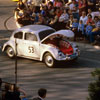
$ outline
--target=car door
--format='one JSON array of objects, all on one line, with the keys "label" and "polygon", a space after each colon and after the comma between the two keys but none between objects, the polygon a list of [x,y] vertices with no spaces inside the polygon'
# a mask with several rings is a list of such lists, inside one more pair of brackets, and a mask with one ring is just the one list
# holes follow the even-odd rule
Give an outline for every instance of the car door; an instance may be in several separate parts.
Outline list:
[{"label": "car door", "polygon": [[14,35],[15,41],[15,48],[17,52],[18,57],[20,55],[24,55],[23,48],[23,32],[22,31],[18,31],[20,32],[16,32]]},{"label": "car door", "polygon": [[35,34],[29,32],[25,32],[23,44],[24,49],[25,47],[24,52],[26,53],[23,55],[31,58],[39,59],[40,55],[40,50],[39,52],[40,48],[39,47],[40,45]]}]

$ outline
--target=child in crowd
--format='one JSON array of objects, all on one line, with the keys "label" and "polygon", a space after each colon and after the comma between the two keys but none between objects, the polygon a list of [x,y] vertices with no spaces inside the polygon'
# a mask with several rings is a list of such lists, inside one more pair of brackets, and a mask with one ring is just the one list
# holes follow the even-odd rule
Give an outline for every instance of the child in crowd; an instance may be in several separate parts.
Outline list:
[{"label": "child in crowd", "polygon": [[78,35],[79,37],[83,37],[84,33],[85,27],[82,20],[79,21],[78,30]]},{"label": "child in crowd", "polygon": [[72,30],[76,29],[77,28],[78,30],[78,24],[79,24],[77,19],[74,19],[72,25]]},{"label": "child in crowd", "polygon": [[81,31],[81,34],[84,34],[84,25],[82,20],[79,21],[78,30],[79,34]]},{"label": "child in crowd", "polygon": [[93,27],[91,22],[90,21],[86,27],[85,35],[87,39],[88,37],[92,31]]},{"label": "child in crowd", "polygon": [[78,31],[77,33],[78,29],[78,24],[79,24],[77,19],[74,19],[72,25],[72,29],[71,27],[72,30],[75,34],[74,40],[76,40],[77,35],[78,37]]}]

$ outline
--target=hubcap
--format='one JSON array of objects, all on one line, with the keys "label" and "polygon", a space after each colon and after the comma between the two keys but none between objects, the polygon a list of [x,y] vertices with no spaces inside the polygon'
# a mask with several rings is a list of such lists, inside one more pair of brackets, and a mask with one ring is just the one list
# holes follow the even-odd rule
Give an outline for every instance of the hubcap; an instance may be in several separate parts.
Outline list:
[{"label": "hubcap", "polygon": [[51,56],[47,56],[45,62],[46,60],[46,64],[49,66],[52,66],[53,64],[53,58]]},{"label": "hubcap", "polygon": [[8,50],[8,54],[11,58],[14,54],[13,49],[11,48],[9,48]]}]

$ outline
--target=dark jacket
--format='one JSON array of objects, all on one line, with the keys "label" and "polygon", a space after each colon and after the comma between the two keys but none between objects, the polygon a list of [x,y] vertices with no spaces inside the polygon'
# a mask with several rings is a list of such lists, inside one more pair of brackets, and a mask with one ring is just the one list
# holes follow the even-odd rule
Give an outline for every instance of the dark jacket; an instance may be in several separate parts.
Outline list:
[{"label": "dark jacket", "polygon": [[38,97],[34,97],[36,98],[33,98],[33,100],[40,100],[42,99]]}]

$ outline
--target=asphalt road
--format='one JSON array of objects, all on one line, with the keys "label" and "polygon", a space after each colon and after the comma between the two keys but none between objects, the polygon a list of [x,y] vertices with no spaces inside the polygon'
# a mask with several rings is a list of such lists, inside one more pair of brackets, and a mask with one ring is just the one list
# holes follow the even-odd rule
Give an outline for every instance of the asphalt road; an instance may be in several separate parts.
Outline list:
[{"label": "asphalt road", "polygon": [[[46,100],[86,100],[86,99],[88,95],[88,84],[93,80],[91,76],[91,72],[96,68],[99,68],[100,66],[100,48],[98,48],[94,47],[89,44],[84,44],[76,43],[78,44],[81,51],[81,54],[77,62],[72,64],[71,63],[61,64],[58,68],[58,66],[55,68],[48,68],[41,62],[31,60],[20,58],[18,58],[18,86],[19,86],[24,90],[25,90],[29,99],[32,99],[32,96],[36,96],[37,94],[37,90],[42,87],[42,88],[46,88],[48,91]],[[8,40],[11,34],[11,32],[7,31],[4,25],[5,20],[13,14],[13,10],[15,7],[15,3],[10,1],[11,0],[0,0],[0,45],[1,45]],[[15,82],[15,59],[11,59],[6,56],[6,54],[1,52],[1,48],[0,50],[0,76],[3,80],[8,82],[13,83]]]}]

